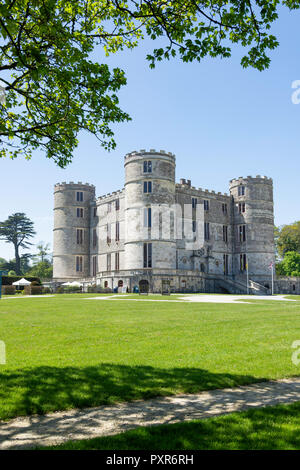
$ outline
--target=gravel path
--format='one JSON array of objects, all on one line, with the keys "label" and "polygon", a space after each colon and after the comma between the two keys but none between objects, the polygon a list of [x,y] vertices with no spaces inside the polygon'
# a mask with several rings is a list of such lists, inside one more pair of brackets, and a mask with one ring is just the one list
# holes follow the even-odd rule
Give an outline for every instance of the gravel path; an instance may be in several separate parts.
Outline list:
[{"label": "gravel path", "polygon": [[177,299],[168,298],[164,299],[148,299],[147,297],[137,298],[127,298],[126,294],[122,294],[120,295],[116,294],[116,295],[107,296],[103,296],[87,297],[83,300],[117,300],[136,301],[163,302],[180,302],[217,303],[241,303],[243,304],[252,302],[247,302],[247,300],[280,301],[285,301],[294,302],[297,300],[286,298],[286,295],[279,295],[271,296],[263,295],[259,296],[247,295],[215,294],[203,294],[197,295],[197,294],[181,296]]},{"label": "gravel path", "polygon": [[300,401],[300,377],[260,383],[252,385],[205,392],[193,395],[181,395],[142,401],[138,401],[111,406],[102,406],[95,408],[58,412],[43,416],[36,416],[14,419],[13,421],[0,423],[0,450],[7,449],[21,449],[30,448],[40,445],[51,445],[66,442],[64,441],[111,435],[141,426],[180,422],[195,419],[202,419],[254,407],[259,407]]}]

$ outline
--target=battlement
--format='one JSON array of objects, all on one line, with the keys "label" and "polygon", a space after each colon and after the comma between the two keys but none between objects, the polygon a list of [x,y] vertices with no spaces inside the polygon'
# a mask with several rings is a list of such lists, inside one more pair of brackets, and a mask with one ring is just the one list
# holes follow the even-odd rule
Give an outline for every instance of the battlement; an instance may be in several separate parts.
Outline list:
[{"label": "battlement", "polygon": [[159,155],[167,157],[171,157],[174,161],[175,159],[175,154],[174,154],[171,152],[167,152],[164,150],[160,150],[158,151],[154,149],[151,149],[148,151],[144,149],[142,149],[138,151],[135,150],[129,153],[124,156],[125,161],[132,159],[135,157],[143,157],[148,156]]},{"label": "battlement", "polygon": [[124,187],[123,189],[115,191],[111,193],[106,193],[108,194],[97,197],[97,201],[110,200],[112,200],[119,196],[121,196],[124,190]]},{"label": "battlement", "polygon": [[199,196],[199,197],[203,196],[214,197],[218,196],[225,197],[229,197],[229,193],[224,193],[213,191],[215,190],[210,190],[201,188],[197,188],[193,186],[190,185],[190,180],[187,180],[181,179],[180,182],[175,185],[176,189],[188,191],[191,195]]},{"label": "battlement", "polygon": [[54,186],[54,191],[58,190],[75,189],[85,190],[88,191],[95,192],[95,187],[93,184],[87,183],[78,182],[76,183],[72,181],[68,183],[66,182],[56,183]]},{"label": "battlement", "polygon": [[273,179],[269,177],[265,176],[257,175],[254,177],[250,176],[244,177],[241,176],[237,178],[235,178],[229,181],[231,187],[232,186],[242,184],[260,183],[273,184]]}]

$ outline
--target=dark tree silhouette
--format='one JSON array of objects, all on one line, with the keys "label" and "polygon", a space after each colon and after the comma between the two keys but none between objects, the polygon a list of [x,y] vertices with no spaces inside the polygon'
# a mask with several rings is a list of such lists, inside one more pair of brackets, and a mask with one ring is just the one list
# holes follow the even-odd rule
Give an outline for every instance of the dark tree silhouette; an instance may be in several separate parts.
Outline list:
[{"label": "dark tree silhouette", "polygon": [[0,239],[8,243],[12,243],[14,245],[15,253],[15,261],[16,265],[15,270],[17,274],[21,274],[21,263],[19,251],[20,248],[26,248],[33,244],[28,240],[35,235],[34,224],[24,213],[14,213],[6,220],[0,223]]}]

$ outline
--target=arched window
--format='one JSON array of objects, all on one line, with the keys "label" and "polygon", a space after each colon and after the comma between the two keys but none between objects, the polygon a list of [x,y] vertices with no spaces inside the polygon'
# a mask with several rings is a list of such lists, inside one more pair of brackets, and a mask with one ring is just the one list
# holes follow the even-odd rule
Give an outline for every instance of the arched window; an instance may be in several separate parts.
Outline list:
[{"label": "arched window", "polygon": [[123,280],[119,280],[118,283],[118,287],[123,287]]},{"label": "arched window", "polygon": [[104,288],[107,288],[108,286],[108,281],[105,281],[104,284]]}]

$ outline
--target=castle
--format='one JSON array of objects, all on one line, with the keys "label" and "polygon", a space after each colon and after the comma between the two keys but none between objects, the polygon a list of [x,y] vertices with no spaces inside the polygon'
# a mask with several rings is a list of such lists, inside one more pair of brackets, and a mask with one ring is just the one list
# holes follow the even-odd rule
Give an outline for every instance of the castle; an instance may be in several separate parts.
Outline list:
[{"label": "castle", "polygon": [[153,292],[160,292],[163,284],[168,284],[173,292],[220,292],[245,293],[250,290],[254,293],[271,293],[271,267],[275,260],[274,235],[273,184],[271,177],[261,176],[232,179],[229,184],[229,195],[193,187],[190,180],[181,179],[179,183],[175,182],[175,156],[170,152],[151,150],[133,151],[124,157],[125,179],[124,189],[96,198],[94,185],[80,183],[57,183],[54,188],[54,249],[53,253],[54,281],[58,283],[76,280],[110,289],[120,288],[131,292],[138,289]]}]

